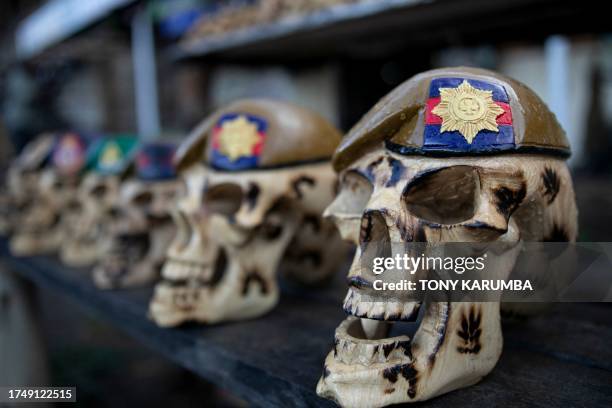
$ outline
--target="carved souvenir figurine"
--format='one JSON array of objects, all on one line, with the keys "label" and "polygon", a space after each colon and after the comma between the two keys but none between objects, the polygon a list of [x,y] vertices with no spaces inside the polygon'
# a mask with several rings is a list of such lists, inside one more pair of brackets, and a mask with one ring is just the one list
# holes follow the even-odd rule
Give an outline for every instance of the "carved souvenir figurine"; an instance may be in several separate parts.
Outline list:
[{"label": "carved souvenir figurine", "polygon": [[21,214],[27,212],[27,208],[33,204],[35,195],[38,193],[38,187],[41,171],[46,164],[55,144],[55,135],[46,133],[39,136],[25,146],[23,150],[10,166],[7,173],[5,189],[5,194],[3,194],[0,212],[0,234],[8,235],[16,231],[20,225],[19,221]]},{"label": "carved souvenir figurine", "polygon": [[177,178],[172,160],[175,149],[173,144],[153,143],[142,147],[138,153],[136,161],[136,178],[131,179],[122,184],[118,202],[110,208],[109,223],[110,246],[100,256],[100,261],[93,273],[94,281],[98,287],[105,289],[135,287],[145,285],[158,280],[167,248],[174,236],[176,228],[169,213],[175,204],[181,185]]},{"label": "carved souvenir figurine", "polygon": [[[566,136],[554,116],[537,96],[521,83],[486,70],[463,68],[449,68],[425,72],[408,80],[385,97],[353,127],[337,149],[333,161],[340,178],[340,192],[325,212],[337,225],[343,237],[357,245],[356,255],[348,275],[349,289],[343,307],[350,316],[336,328],[334,348],[327,357],[316,393],[347,407],[374,407],[425,400],[447,392],[474,384],[493,369],[502,351],[502,337],[499,302],[394,302],[380,296],[372,288],[373,279],[385,279],[385,274],[374,277],[362,261],[363,248],[374,242],[398,243],[389,257],[415,241],[429,246],[446,242],[480,243],[484,249],[496,243],[508,250],[500,254],[491,267],[503,278],[511,273],[522,242],[559,240],[574,241],[577,234],[577,212],[571,178],[564,160],[570,152]],[[396,322],[416,321],[420,308],[420,316],[414,335],[391,335],[389,331],[403,326]],[[424,279],[428,272],[423,270],[413,275],[406,273],[406,280]]]},{"label": "carved souvenir figurine", "polygon": [[120,184],[129,174],[132,168],[137,147],[137,139],[130,136],[114,136],[106,139],[97,145],[93,160],[92,170],[85,175],[78,189],[77,196],[79,205],[72,214],[73,219],[66,237],[61,246],[60,257],[65,264],[75,267],[93,265],[110,244],[110,240],[107,233],[109,222],[109,208],[118,201]]},{"label": "carved souvenir figurine", "polygon": [[56,252],[65,236],[65,220],[62,220],[62,214],[70,211],[82,172],[87,164],[87,151],[89,144],[89,139],[82,135],[70,132],[58,137],[50,158],[50,165],[43,169],[37,182],[38,191],[31,204],[23,211],[19,221],[19,229],[12,238],[10,244],[12,252],[16,255],[33,255]]},{"label": "carved souvenir figurine", "polygon": [[336,180],[329,159],[340,138],[339,132],[329,123],[314,113],[287,103],[259,99],[238,101],[215,113],[198,126],[177,152],[179,171],[187,186],[187,194],[179,201],[174,217],[178,229],[176,238],[168,249],[168,259],[162,271],[164,280],[157,285],[150,307],[151,316],[160,326],[174,326],[187,321],[207,323],[253,318],[264,314],[276,305],[279,295],[276,274],[282,259],[295,280],[309,283],[323,279],[335,271],[342,260],[345,247],[331,224],[323,221],[320,214],[333,198]]}]

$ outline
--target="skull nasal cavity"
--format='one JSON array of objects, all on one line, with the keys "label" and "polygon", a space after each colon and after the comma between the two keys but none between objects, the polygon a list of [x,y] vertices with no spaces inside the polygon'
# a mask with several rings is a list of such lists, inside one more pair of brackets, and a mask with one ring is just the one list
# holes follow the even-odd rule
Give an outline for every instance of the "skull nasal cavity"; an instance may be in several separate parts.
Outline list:
[{"label": "skull nasal cavity", "polygon": [[177,227],[177,231],[175,241],[177,245],[177,249],[180,251],[186,248],[189,243],[192,234],[192,230],[189,221],[183,212],[177,211],[174,216],[174,220]]},{"label": "skull nasal cavity", "polygon": [[391,257],[390,237],[388,228],[382,212],[378,210],[368,210],[362,215],[360,234],[360,244],[362,248],[362,253],[365,258],[374,257]]},{"label": "skull nasal cavity", "polygon": [[417,176],[405,187],[402,198],[407,210],[413,215],[419,218],[430,222],[442,224],[454,224],[471,219],[475,213],[480,184],[477,170],[469,166],[454,166],[429,171]]},{"label": "skull nasal cavity", "polygon": [[111,207],[108,211],[108,215],[113,219],[118,219],[122,214],[121,210],[119,208],[115,207]]}]

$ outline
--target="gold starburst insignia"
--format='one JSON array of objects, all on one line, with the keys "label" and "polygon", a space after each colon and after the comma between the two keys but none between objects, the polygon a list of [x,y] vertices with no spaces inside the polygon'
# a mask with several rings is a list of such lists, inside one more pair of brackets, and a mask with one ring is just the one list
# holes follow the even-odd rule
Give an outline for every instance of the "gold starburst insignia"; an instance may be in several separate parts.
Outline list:
[{"label": "gold starburst insignia", "polygon": [[219,135],[219,151],[233,161],[240,157],[252,155],[253,148],[259,141],[259,137],[257,129],[257,125],[251,122],[244,116],[240,115],[234,119],[223,122]]},{"label": "gold starburst insignia", "polygon": [[432,111],[432,113],[442,118],[442,123],[440,132],[453,131],[459,131],[470,145],[480,130],[487,130],[495,132],[499,132],[496,119],[500,115],[504,113],[503,109],[492,100],[492,91],[476,89],[465,79],[457,88],[439,88],[441,101]]}]

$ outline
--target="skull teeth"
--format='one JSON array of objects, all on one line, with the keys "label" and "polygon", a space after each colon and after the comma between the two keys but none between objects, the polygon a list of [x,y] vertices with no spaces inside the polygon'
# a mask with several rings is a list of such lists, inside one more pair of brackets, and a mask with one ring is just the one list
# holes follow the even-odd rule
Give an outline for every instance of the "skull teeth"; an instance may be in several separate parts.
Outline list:
[{"label": "skull teeth", "polygon": [[357,317],[377,320],[394,321],[410,321],[414,320],[419,311],[420,303],[414,302],[394,302],[387,300],[373,301],[371,296],[364,296],[358,291],[350,288],[345,298],[343,307],[346,313],[350,314]]},{"label": "skull teeth", "polygon": [[163,277],[169,280],[182,280],[197,279],[203,281],[209,281],[212,277],[213,269],[203,264],[173,259],[169,259],[164,266],[162,272]]},{"label": "skull teeth", "polygon": [[334,353],[335,359],[345,364],[359,364],[365,366],[369,366],[375,364],[399,361],[406,362],[407,358],[411,359],[411,351],[410,338],[404,335],[385,339],[371,340],[358,338],[351,334],[357,330],[355,326],[360,325],[359,319],[354,317],[349,317],[338,326],[335,336]]}]

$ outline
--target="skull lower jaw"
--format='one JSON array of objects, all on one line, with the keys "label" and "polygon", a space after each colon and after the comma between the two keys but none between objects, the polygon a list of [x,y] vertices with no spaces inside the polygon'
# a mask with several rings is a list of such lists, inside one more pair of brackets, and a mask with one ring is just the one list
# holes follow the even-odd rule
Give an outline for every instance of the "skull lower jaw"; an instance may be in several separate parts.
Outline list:
[{"label": "skull lower jaw", "polygon": [[28,256],[54,253],[59,250],[63,236],[63,226],[59,215],[53,212],[37,213],[31,210],[31,216],[27,216],[21,221],[18,229],[10,241],[10,249],[13,254],[21,256]]},{"label": "skull lower jaw", "polygon": [[[413,336],[402,335],[386,338],[380,336],[381,330],[372,338],[368,338],[366,331],[373,333],[372,326],[392,324],[387,322],[376,322],[351,316],[341,323],[336,332],[334,350],[329,353],[325,362],[324,373],[317,386],[317,395],[336,401],[340,406],[353,407],[376,407],[399,403],[422,401],[450,391],[476,383],[494,367],[500,355],[502,342],[499,320],[499,304],[453,303],[430,303],[423,306],[422,317]],[[479,330],[478,344],[464,347],[461,331],[465,324],[466,316],[472,316],[469,311],[478,310],[478,326],[474,331]]]},{"label": "skull lower jaw", "polygon": [[110,268],[106,265],[99,265],[94,268],[93,273],[93,280],[97,287],[101,289],[118,289],[143,287],[149,285],[157,280],[159,276],[159,265],[145,258],[136,263],[127,264],[123,266]]},{"label": "skull lower jaw", "polygon": [[94,268],[93,275],[94,282],[98,288],[104,289],[127,288],[141,286],[154,281],[158,274],[158,271],[154,262],[149,262],[147,256],[150,246],[150,239],[148,233],[128,233],[114,238],[109,249],[103,256],[99,264]]},{"label": "skull lower jaw", "polygon": [[[262,274],[258,279],[254,279],[237,261],[229,259],[219,279],[206,280],[202,276],[190,277],[180,280],[173,280],[167,279],[167,269],[163,273],[165,280],[156,285],[154,295],[149,309],[151,318],[161,327],[173,327],[189,321],[195,321],[201,323],[212,324],[224,321],[234,321],[254,318],[262,315],[270,310],[277,304],[279,296],[278,288],[274,280],[263,278],[272,274]],[[218,271],[214,271],[207,274],[217,275]]]},{"label": "skull lower jaw", "polygon": [[161,327],[174,327],[192,321],[208,324],[214,324],[224,321],[243,320],[257,317],[265,313],[274,307],[278,301],[278,293],[269,293],[264,296],[254,296],[240,297],[225,291],[219,290],[209,287],[174,286],[165,281],[156,286],[154,296],[149,308],[150,317]]},{"label": "skull lower jaw", "polygon": [[60,257],[63,263],[69,266],[76,267],[82,267],[89,266],[95,263],[99,259],[100,249],[94,244],[74,242],[70,242],[61,248]]},{"label": "skull lower jaw", "polygon": [[19,256],[27,256],[47,254],[56,252],[60,247],[62,238],[62,234],[59,228],[55,228],[48,230],[21,232],[12,237],[10,243],[10,248],[12,253]]}]

